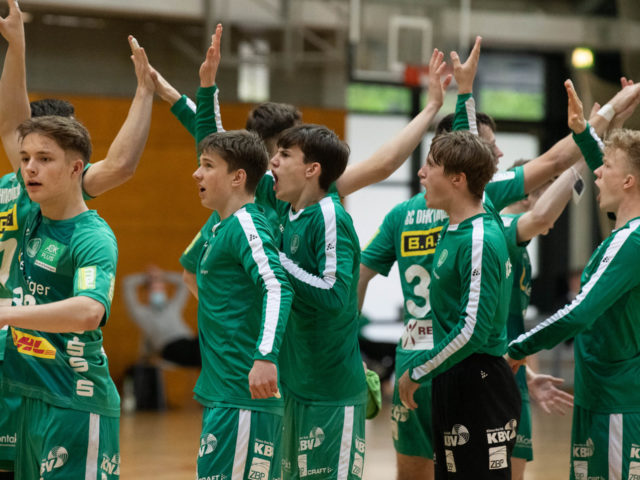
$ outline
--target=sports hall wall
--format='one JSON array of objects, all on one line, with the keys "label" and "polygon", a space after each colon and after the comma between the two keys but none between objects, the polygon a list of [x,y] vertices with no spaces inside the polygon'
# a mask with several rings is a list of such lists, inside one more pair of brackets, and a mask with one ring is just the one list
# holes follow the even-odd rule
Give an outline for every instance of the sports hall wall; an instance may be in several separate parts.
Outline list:
[{"label": "sports hall wall", "polygon": [[[141,338],[140,332],[127,313],[122,294],[122,279],[124,275],[145,270],[151,262],[166,270],[183,271],[178,260],[182,252],[208,217],[210,211],[201,206],[194,181],[191,176],[196,166],[195,141],[170,112],[167,103],[154,101],[150,136],[135,176],[125,184],[89,202],[89,208],[96,209],[112,228],[118,240],[119,255],[115,296],[108,325],[103,329],[111,374],[120,389],[125,371],[139,359]],[[127,114],[131,99],[78,96],[62,96],[56,93],[55,98],[63,98],[75,104],[77,118],[85,124],[90,131],[94,147],[93,162],[103,158]],[[189,401],[198,371],[194,369],[163,369],[169,405],[181,405]],[[321,123],[330,127],[343,139],[345,131],[345,111],[301,108],[304,120],[310,123]],[[223,124],[226,130],[243,128],[251,104],[222,104]],[[196,333],[196,300],[190,299],[185,312],[185,319]],[[31,95],[31,100],[46,98],[45,94]]]}]

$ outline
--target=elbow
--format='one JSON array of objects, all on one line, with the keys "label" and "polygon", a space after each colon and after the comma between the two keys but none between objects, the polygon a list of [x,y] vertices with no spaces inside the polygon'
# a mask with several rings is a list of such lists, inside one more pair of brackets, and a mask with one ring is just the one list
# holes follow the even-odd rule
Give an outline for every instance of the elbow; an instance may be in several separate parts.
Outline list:
[{"label": "elbow", "polygon": [[91,331],[97,329],[100,325],[104,316],[105,312],[105,308],[101,303],[97,302],[92,302],[92,304],[83,309],[83,314],[81,320],[82,329],[85,331]]},{"label": "elbow", "polygon": [[549,217],[549,215],[544,213],[532,211],[532,223],[535,229],[536,235],[541,234],[546,234],[549,230],[553,228],[555,221]]}]

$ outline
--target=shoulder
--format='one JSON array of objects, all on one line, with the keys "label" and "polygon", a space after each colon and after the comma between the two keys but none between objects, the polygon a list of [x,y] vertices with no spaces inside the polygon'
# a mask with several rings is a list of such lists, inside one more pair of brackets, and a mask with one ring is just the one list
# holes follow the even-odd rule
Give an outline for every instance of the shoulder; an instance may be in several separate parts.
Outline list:
[{"label": "shoulder", "polygon": [[87,246],[114,249],[112,250],[117,251],[117,243],[116,238],[112,230],[105,220],[100,217],[94,210],[90,210],[81,214],[75,223],[73,234],[71,240],[72,248],[81,248]]}]

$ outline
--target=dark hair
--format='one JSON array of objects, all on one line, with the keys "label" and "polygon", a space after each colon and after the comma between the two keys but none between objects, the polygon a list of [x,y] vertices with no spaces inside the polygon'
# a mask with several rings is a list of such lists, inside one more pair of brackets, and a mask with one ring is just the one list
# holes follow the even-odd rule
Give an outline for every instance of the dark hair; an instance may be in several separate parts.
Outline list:
[{"label": "dark hair", "polygon": [[636,173],[640,173],[640,131],[628,129],[613,129],[605,142],[605,152],[612,150],[619,149],[623,151],[626,155],[630,165]]},{"label": "dark hair", "polygon": [[35,133],[51,138],[65,151],[71,150],[79,153],[82,157],[84,164],[88,163],[92,152],[92,147],[89,133],[85,127],[79,122],[73,118],[57,116],[43,116],[26,120],[18,126],[18,130],[20,141],[23,141],[27,135]]},{"label": "dark hair", "polygon": [[69,102],[65,100],[48,98],[30,102],[31,116],[32,118],[46,116],[52,116],[73,117],[75,113],[74,106]]},{"label": "dark hair", "polygon": [[[451,113],[442,118],[436,127],[435,132],[435,137],[443,133],[451,132],[453,129],[453,125],[455,114]],[[481,112],[476,112],[476,122],[478,126],[483,125],[487,125],[494,133],[496,130],[496,126],[495,122],[492,117],[486,114]]]},{"label": "dark hair", "polygon": [[488,144],[477,136],[467,131],[457,131],[441,134],[433,139],[429,154],[433,163],[443,167],[444,173],[448,175],[461,173],[465,174],[469,192],[481,200],[486,185],[491,179],[496,170],[495,158]]},{"label": "dark hair", "polygon": [[279,138],[277,146],[283,148],[299,147],[304,155],[304,163],[319,163],[321,167],[321,173],[319,179],[319,185],[322,190],[328,191],[330,186],[344,171],[347,165],[350,152],[348,145],[339,139],[337,135],[325,126],[310,124],[303,124],[287,129]]},{"label": "dark hair", "polygon": [[266,102],[257,106],[250,111],[247,119],[245,128],[250,131],[256,132],[263,141],[276,137],[285,130],[300,123],[301,121],[301,112],[294,106],[289,104],[270,102]]},{"label": "dark hair", "polygon": [[204,138],[198,145],[198,157],[204,153],[217,153],[227,164],[227,171],[231,172],[240,169],[246,171],[246,179],[245,188],[247,192],[253,194],[259,181],[266,171],[268,166],[268,155],[265,145],[256,133],[243,130],[233,130],[213,133]]}]

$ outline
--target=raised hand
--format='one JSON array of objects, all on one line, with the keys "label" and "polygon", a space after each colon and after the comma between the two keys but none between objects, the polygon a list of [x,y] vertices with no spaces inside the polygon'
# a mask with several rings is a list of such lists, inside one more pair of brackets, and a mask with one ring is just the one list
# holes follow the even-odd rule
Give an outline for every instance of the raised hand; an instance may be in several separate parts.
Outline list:
[{"label": "raised hand", "polygon": [[453,50],[450,54],[453,66],[454,77],[458,86],[458,94],[472,93],[473,88],[473,84],[477,70],[481,46],[481,37],[477,35],[474,46],[467,60],[463,63],[461,63],[458,53]]},{"label": "raised hand", "polygon": [[529,390],[530,398],[536,402],[545,412],[549,414],[554,413],[562,415],[566,414],[568,410],[573,407],[573,396],[566,392],[557,388],[557,385],[564,383],[563,379],[554,377],[549,375],[538,374],[528,369],[527,374],[527,383]]},{"label": "raised hand", "polygon": [[0,33],[5,40],[9,43],[14,43],[21,42],[24,44],[25,39],[24,30],[24,26],[22,17],[22,13],[16,0],[6,0],[9,8],[9,14],[3,18],[0,17]]},{"label": "raised hand", "polygon": [[429,63],[428,92],[428,101],[436,104],[440,107],[443,103],[445,94],[448,87],[452,80],[452,75],[448,74],[442,82],[441,79],[443,73],[446,67],[446,62],[443,61],[444,57],[444,53],[435,48]]},{"label": "raised hand", "polygon": [[132,54],[130,58],[133,62],[138,83],[138,88],[146,90],[150,92],[154,92],[156,88],[154,80],[157,74],[150,65],[144,48],[140,47],[137,40],[131,35],[129,35],[128,40]]},{"label": "raised hand", "polygon": [[[640,102],[640,95],[638,95],[634,101],[626,108],[616,113],[612,121],[610,122],[609,129],[622,128],[624,124],[633,113]],[[634,84],[633,80],[629,79],[625,77],[620,77],[621,85],[622,89],[633,86]]]},{"label": "raised hand", "polygon": [[566,80],[564,83],[567,93],[568,99],[568,127],[576,134],[582,133],[586,128],[586,121],[584,117],[583,105],[575,90],[574,86],[571,80]]},{"label": "raised hand", "polygon": [[215,33],[212,36],[212,41],[210,46],[207,51],[205,59],[199,69],[200,83],[200,87],[210,87],[215,84],[217,71],[221,60],[220,45],[223,28],[221,24],[217,24]]}]

